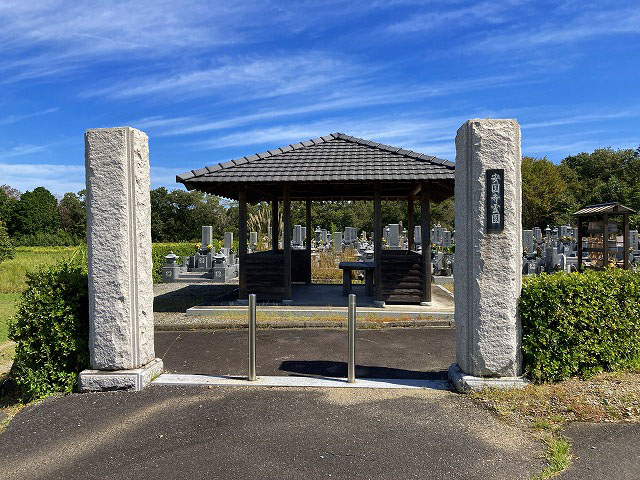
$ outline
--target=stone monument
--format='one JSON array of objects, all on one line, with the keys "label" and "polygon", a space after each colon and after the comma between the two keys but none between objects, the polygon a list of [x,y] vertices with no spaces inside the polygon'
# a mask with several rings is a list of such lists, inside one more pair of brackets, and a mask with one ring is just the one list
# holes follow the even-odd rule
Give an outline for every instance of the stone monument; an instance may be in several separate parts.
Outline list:
[{"label": "stone monument", "polygon": [[519,125],[515,119],[477,119],[468,121],[459,128],[456,138],[455,202],[456,243],[455,282],[456,363],[449,368],[449,377],[459,391],[487,387],[519,387],[526,383],[521,377],[521,329],[517,311],[522,279],[521,176],[521,142]]},{"label": "stone monument", "polygon": [[89,345],[91,370],[84,370],[79,377],[79,391],[92,391],[122,389],[140,390],[162,371],[162,360],[155,358],[154,345],[153,296],[150,214],[150,188],[148,138],[144,132],[128,127],[89,129],[85,135],[85,147],[89,304]]}]

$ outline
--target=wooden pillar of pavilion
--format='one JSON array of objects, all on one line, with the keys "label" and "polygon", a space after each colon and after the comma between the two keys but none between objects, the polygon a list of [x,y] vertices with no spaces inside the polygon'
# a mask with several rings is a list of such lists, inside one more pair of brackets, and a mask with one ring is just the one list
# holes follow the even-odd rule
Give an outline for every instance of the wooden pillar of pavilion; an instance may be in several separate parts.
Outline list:
[{"label": "wooden pillar of pavilion", "polygon": [[414,225],[414,196],[412,193],[408,198],[408,220],[407,227],[408,249],[410,251],[415,250]]},{"label": "wooden pillar of pavilion", "polygon": [[623,269],[627,270],[630,268],[629,255],[629,247],[630,249],[629,240],[629,227],[628,214],[624,213],[623,216],[623,236],[624,234],[623,243]]},{"label": "wooden pillar of pavilion", "polygon": [[279,217],[278,210],[278,196],[274,194],[271,201],[272,213],[272,230],[271,235],[272,249],[273,253],[278,251],[279,228],[279,224],[278,217]]},{"label": "wooden pillar of pavilion", "polygon": [[603,268],[607,268],[609,264],[609,231],[608,227],[609,219],[609,215],[604,213],[603,218],[603,251],[602,249],[603,255]]},{"label": "wooden pillar of pavilion", "polygon": [[291,227],[290,210],[291,204],[290,185],[288,184],[284,184],[283,193],[283,236],[284,264],[284,301],[289,303],[292,299],[292,288],[291,265]]},{"label": "wooden pillar of pavilion", "polygon": [[582,269],[583,257],[583,242],[584,232],[583,221],[582,217],[578,216],[578,236],[577,243],[578,241],[577,248],[577,270],[579,273]]},{"label": "wooden pillar of pavilion", "polygon": [[239,249],[238,253],[239,257],[239,270],[238,274],[239,278],[239,300],[243,301],[248,299],[246,276],[247,239],[247,193],[246,186],[242,186],[239,192],[238,198],[239,202],[239,236],[238,234]]},{"label": "wooden pillar of pavilion", "polygon": [[422,269],[423,271],[423,285],[421,299],[421,304],[426,304],[431,302],[431,258],[430,211],[429,183],[425,181],[421,182],[420,194],[421,214],[420,218],[421,224]]},{"label": "wooden pillar of pavilion", "polygon": [[382,244],[381,195],[381,185],[377,181],[374,185],[374,260],[375,265],[374,272],[374,301],[377,306],[384,306],[384,302],[382,298],[382,274],[381,270]]},{"label": "wooden pillar of pavilion", "polygon": [[312,261],[311,250],[312,238],[311,213],[311,198],[307,196],[306,201],[306,253],[308,268],[307,275],[305,283],[310,286],[312,282]]}]

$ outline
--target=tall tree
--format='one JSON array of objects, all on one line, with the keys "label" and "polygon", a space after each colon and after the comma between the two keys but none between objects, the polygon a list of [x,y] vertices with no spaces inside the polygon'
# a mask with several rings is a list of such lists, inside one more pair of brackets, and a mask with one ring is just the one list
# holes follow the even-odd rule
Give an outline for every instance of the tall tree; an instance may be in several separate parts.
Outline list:
[{"label": "tall tree", "polygon": [[570,222],[572,212],[576,206],[574,197],[569,187],[570,180],[576,176],[571,170],[563,166],[556,165],[546,158],[523,157],[521,169],[522,173],[522,220],[523,228],[529,229],[537,226],[543,229],[548,225],[555,225]]},{"label": "tall tree", "polygon": [[73,237],[81,239],[85,237],[86,231],[86,214],[84,202],[80,196],[70,192],[64,195],[58,206],[58,211],[60,219],[60,225],[61,229]]},{"label": "tall tree", "polygon": [[26,191],[21,197],[16,206],[13,213],[10,225],[10,233],[19,235],[36,234],[40,232],[57,234],[60,225],[58,211],[58,200],[45,187],[38,187],[31,191]]}]

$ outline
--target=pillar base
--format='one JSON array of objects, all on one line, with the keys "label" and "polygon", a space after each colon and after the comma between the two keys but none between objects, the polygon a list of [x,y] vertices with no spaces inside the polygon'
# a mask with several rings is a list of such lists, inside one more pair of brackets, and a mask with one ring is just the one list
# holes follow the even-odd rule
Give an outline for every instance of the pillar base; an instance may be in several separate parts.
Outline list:
[{"label": "pillar base", "polygon": [[522,377],[478,377],[465,374],[455,362],[449,367],[448,374],[449,379],[457,390],[462,393],[478,391],[488,388],[494,388],[503,390],[508,389],[522,389],[531,383]]},{"label": "pillar base", "polygon": [[283,301],[282,299],[282,304],[286,306],[292,306],[293,304],[293,300],[291,299],[284,299]]},{"label": "pillar base", "polygon": [[107,371],[105,370],[93,370],[89,369],[82,371],[79,375],[78,388],[80,392],[92,392],[122,390],[127,390],[140,391],[156,377],[162,373],[163,369],[163,363],[161,359],[156,358],[143,367],[135,369]]},{"label": "pillar base", "polygon": [[237,301],[237,305],[240,306],[248,306],[248,299],[238,299]]},{"label": "pillar base", "polygon": [[380,300],[374,300],[373,305],[377,308],[384,308],[385,306],[385,302]]},{"label": "pillar base", "polygon": [[426,301],[424,302],[420,302],[420,306],[432,306],[432,303],[434,303],[430,301]]}]

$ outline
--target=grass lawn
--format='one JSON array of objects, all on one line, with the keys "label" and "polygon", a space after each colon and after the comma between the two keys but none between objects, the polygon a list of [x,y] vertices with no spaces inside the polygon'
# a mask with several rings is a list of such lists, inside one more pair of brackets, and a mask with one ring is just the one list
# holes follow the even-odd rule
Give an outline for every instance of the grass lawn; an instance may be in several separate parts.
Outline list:
[{"label": "grass lawn", "polygon": [[0,263],[0,345],[7,340],[7,321],[15,312],[15,303],[26,286],[26,272],[35,270],[41,266],[51,265],[75,253],[79,247],[18,247],[14,258]]}]

